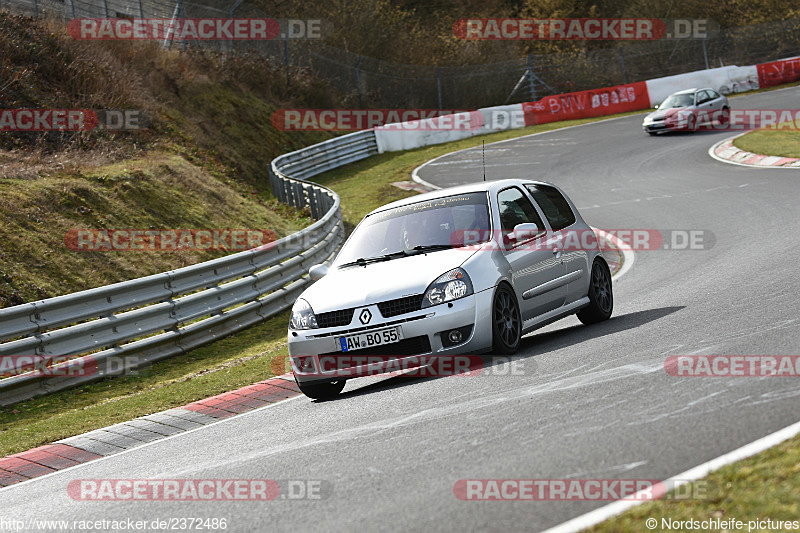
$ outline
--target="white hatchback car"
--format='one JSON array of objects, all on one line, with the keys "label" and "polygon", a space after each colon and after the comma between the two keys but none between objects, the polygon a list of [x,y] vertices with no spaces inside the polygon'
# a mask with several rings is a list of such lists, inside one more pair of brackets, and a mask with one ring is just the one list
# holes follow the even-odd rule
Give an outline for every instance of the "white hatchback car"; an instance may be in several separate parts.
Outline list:
[{"label": "white hatchback car", "polygon": [[310,269],[310,276],[317,281],[304,291],[293,306],[288,334],[288,347],[295,378],[302,392],[312,398],[334,397],[343,389],[346,379],[383,372],[389,363],[429,354],[436,357],[458,354],[498,353],[507,355],[517,351],[522,335],[574,313],[585,324],[609,319],[613,308],[611,273],[592,229],[584,222],[574,205],[556,185],[516,179],[470,184],[419,195],[383,206],[366,216],[355,229],[330,267],[318,264]]}]

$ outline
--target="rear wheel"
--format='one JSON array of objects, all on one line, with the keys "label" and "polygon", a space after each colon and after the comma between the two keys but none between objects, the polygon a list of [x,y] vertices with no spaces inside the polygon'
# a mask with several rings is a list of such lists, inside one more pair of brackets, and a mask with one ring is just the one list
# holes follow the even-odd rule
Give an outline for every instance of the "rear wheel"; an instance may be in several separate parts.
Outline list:
[{"label": "rear wheel", "polygon": [[508,355],[516,353],[520,344],[522,325],[519,306],[513,291],[509,286],[504,283],[499,285],[495,293],[492,309],[493,353]]},{"label": "rear wheel", "polygon": [[328,382],[303,383],[294,378],[301,392],[310,398],[323,400],[332,398],[338,395],[344,388],[346,380],[342,379]]},{"label": "rear wheel", "polygon": [[578,319],[585,324],[591,324],[603,321],[609,319],[613,310],[613,297],[612,284],[610,270],[606,262],[601,259],[595,259],[592,269],[588,294],[590,302],[588,306],[580,310],[577,314]]}]

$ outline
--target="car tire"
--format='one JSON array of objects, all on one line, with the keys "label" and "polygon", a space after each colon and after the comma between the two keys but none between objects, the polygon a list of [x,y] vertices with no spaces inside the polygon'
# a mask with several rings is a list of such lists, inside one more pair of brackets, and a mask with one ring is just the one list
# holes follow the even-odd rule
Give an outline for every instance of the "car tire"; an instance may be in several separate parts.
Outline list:
[{"label": "car tire", "polygon": [[[721,126],[723,126],[727,125],[730,119],[730,109],[726,106],[721,109],[721,113],[718,119],[717,120],[717,124]],[[723,120],[724,117],[724,122]]]},{"label": "car tire", "polygon": [[519,305],[513,290],[506,283],[500,283],[496,289],[492,304],[492,325],[493,353],[497,354],[508,355],[516,353],[519,347],[521,338],[522,324]]},{"label": "car tire", "polygon": [[691,113],[687,119],[687,131],[694,133],[698,131],[699,125],[698,123],[699,121],[697,116]]},{"label": "car tire", "polygon": [[577,314],[578,319],[584,324],[591,324],[603,321],[609,319],[613,311],[613,295],[611,275],[610,270],[605,260],[598,258],[593,263],[588,294],[590,302],[588,306],[580,310]]},{"label": "car tire", "polygon": [[311,383],[302,383],[295,378],[295,380],[301,392],[310,398],[321,400],[329,399],[337,396],[344,388],[346,381],[345,379],[340,379],[335,381]]}]

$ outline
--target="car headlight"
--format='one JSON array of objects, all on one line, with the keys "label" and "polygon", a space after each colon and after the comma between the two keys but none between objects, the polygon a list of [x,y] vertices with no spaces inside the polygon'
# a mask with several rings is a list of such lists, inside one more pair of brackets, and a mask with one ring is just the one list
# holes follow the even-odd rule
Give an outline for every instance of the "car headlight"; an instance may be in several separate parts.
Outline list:
[{"label": "car headlight", "polygon": [[473,294],[473,289],[471,281],[466,272],[460,268],[456,268],[447,272],[438,278],[430,285],[426,291],[423,299],[422,308],[436,305],[458,299]]},{"label": "car headlight", "polygon": [[293,306],[292,309],[290,321],[290,328],[298,330],[311,329],[318,328],[316,317],[309,303],[303,299],[298,299]]},{"label": "car headlight", "polygon": [[653,123],[653,118],[648,116],[648,117],[645,118],[643,122],[643,125],[649,125]]}]

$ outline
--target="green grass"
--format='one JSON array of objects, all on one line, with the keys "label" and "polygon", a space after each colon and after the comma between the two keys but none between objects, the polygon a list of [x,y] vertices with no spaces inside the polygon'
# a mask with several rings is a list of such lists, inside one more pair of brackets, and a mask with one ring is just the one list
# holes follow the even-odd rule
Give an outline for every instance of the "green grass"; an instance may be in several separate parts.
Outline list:
[{"label": "green grass", "polygon": [[[659,522],[655,531],[661,531],[662,518],[677,520],[739,519],[745,523],[745,532],[749,520],[764,519],[796,521],[800,519],[800,435],[754,456],[729,465],[692,484],[692,489],[679,489],[678,495],[668,494],[664,499],[646,503],[633,508],[622,514],[605,521],[587,530],[594,532],[647,531],[645,520],[653,517]],[[690,529],[676,529],[681,531]]]},{"label": "green grass", "polygon": [[[736,138],[733,143],[737,148],[757,154],[786,157],[800,157],[800,131],[784,129],[765,129],[751,132]],[[779,89],[799,86],[800,82],[794,82],[777,87],[761,89],[729,96],[729,98],[747,95]]]},{"label": "green grass", "polygon": [[762,129],[751,132],[736,138],[733,142],[734,146],[742,150],[762,155],[788,157],[800,158],[800,130],[796,129],[790,130],[789,129]]},{"label": "green grass", "polygon": [[181,156],[167,153],[151,153],[144,157],[88,169],[54,173],[33,179],[19,178],[0,178],[0,281],[0,308],[154,274],[227,255],[228,250],[124,251],[82,251],[70,249],[65,243],[65,237],[71,229],[244,229],[271,230],[279,237],[292,233],[311,222],[307,215],[260,195],[243,193],[239,185],[191,163]]}]

